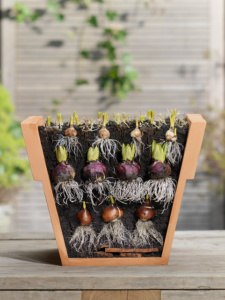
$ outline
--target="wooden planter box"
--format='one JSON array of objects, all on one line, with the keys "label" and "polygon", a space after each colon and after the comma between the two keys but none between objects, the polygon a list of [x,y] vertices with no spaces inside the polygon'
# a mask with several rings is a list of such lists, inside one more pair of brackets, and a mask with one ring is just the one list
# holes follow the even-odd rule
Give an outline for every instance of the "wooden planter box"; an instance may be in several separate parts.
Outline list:
[{"label": "wooden planter box", "polygon": [[195,114],[188,114],[187,117],[189,124],[189,130],[178,182],[168,226],[162,254],[162,257],[137,257],[105,258],[69,258],[67,252],[66,246],[61,228],[56,206],[46,165],[42,147],[38,130],[38,126],[42,126],[46,125],[42,116],[33,116],[29,117],[21,123],[23,133],[33,176],[33,179],[42,182],[45,195],[56,240],[62,264],[62,265],[67,266],[83,265],[92,266],[128,265],[164,265],[168,264],[169,257],[175,230],[186,181],[194,178],[204,133],[206,124],[206,122],[201,115]]}]

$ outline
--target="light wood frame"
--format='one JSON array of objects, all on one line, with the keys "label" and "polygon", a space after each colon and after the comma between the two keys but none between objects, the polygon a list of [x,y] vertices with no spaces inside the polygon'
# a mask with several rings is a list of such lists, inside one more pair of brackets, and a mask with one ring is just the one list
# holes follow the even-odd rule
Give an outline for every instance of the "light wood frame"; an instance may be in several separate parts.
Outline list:
[{"label": "light wood frame", "polygon": [[189,130],[185,149],[177,187],[167,231],[163,251],[161,257],[145,257],[133,258],[129,257],[119,258],[69,258],[68,255],[58,215],[45,160],[39,134],[38,127],[45,124],[42,116],[33,116],[29,117],[21,123],[23,133],[25,141],[32,172],[33,179],[42,182],[45,195],[58,248],[62,264],[65,266],[79,266],[83,265],[88,266],[101,266],[124,265],[164,265],[168,264],[173,239],[179,213],[181,203],[186,181],[194,178],[201,147],[206,124],[206,121],[198,114],[188,114],[187,117],[189,124]]}]

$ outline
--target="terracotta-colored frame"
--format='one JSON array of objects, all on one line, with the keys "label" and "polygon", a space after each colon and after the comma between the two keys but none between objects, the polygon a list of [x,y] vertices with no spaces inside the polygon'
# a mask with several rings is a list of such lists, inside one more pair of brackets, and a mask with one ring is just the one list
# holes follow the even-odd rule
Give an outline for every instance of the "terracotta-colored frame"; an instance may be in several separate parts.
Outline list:
[{"label": "terracotta-colored frame", "polygon": [[181,203],[186,181],[194,178],[204,133],[206,124],[206,122],[201,115],[195,114],[188,114],[187,117],[189,124],[189,130],[181,168],[175,196],[168,227],[163,250],[161,257],[121,258],[69,258],[67,252],[61,227],[50,182],[42,147],[38,130],[38,126],[45,125],[44,120],[42,116],[33,116],[29,117],[21,123],[23,133],[33,176],[33,179],[42,182],[45,195],[56,240],[62,264],[65,266],[78,266],[82,265],[91,266],[129,265],[164,265],[168,264],[169,257],[180,208]]}]

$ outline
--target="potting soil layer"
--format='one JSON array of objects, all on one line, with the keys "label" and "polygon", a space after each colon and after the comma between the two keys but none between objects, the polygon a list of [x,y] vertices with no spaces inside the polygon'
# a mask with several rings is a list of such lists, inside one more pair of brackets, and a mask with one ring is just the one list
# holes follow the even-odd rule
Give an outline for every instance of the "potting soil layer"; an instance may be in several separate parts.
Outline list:
[{"label": "potting soil layer", "polygon": [[[158,143],[165,140],[165,134],[169,127],[169,119],[166,120],[167,125],[162,125],[159,129],[155,126],[149,125],[148,121],[140,128],[143,133],[142,140],[145,145],[142,155],[134,160],[141,166],[141,178],[145,181],[149,179],[149,165],[152,163],[151,152],[148,145],[152,144],[153,139]],[[60,205],[56,203],[56,205],[63,234],[69,258],[84,257],[78,253],[70,246],[69,242],[75,230],[80,224],[76,216],[77,212],[82,209],[82,203],[72,203],[68,202],[68,206],[64,204]],[[76,173],[75,179],[79,184],[85,181],[82,175],[82,171],[87,162],[87,152],[98,135],[98,127],[94,126],[90,132],[83,124],[78,126],[74,126],[77,131],[77,136],[82,146],[82,154],[75,158],[72,152],[69,154],[68,161],[74,168]],[[69,126],[68,122],[63,125],[61,132],[52,129],[50,130],[42,126],[39,127],[39,132],[49,176],[52,186],[53,194],[55,195],[54,187],[56,185],[52,179],[52,171],[57,165],[56,155],[54,150],[59,134],[64,134],[64,132]],[[135,121],[128,122],[128,127],[123,123],[119,125],[113,121],[109,121],[106,127],[110,132],[110,138],[118,141],[122,144],[131,144],[132,140],[130,133],[135,127]],[[156,211],[155,215],[151,220],[154,224],[155,228],[160,232],[164,239],[165,239],[172,206],[170,205],[167,210],[163,211],[163,204],[152,201]],[[102,217],[103,210],[109,203],[109,198],[100,205],[93,208],[85,193],[83,201],[86,201],[87,209],[91,214],[93,219],[92,227],[98,235],[104,224]],[[117,205],[123,209],[125,216],[121,219],[126,228],[131,232],[134,230],[137,221],[136,210],[140,203],[131,203],[123,204],[117,201]],[[117,164],[122,160],[121,152],[119,148],[116,158],[107,161],[100,155],[100,160],[106,165],[108,172],[107,177],[116,179],[115,169]],[[177,126],[177,142],[181,144],[185,147],[188,131],[188,125],[187,123],[181,127]],[[162,252],[162,247],[155,240],[148,247],[157,247],[160,251],[153,253],[143,253],[142,257],[161,256]],[[182,162],[171,167],[172,171],[171,177],[177,181],[178,179]],[[95,253],[88,257],[98,257]],[[112,246],[117,248],[120,246],[115,244]],[[113,257],[120,257],[119,254]]]}]

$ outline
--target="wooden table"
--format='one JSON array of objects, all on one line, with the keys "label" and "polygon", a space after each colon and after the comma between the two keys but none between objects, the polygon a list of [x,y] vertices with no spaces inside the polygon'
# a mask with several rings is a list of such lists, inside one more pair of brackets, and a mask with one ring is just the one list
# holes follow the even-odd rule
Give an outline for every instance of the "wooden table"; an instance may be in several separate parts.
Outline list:
[{"label": "wooden table", "polygon": [[213,300],[225,299],[225,231],[213,231],[176,232],[168,266],[96,267],[61,267],[58,253],[54,237],[49,234],[0,234],[0,300],[6,300],[50,299],[59,300],[112,300],[156,300],[160,299],[167,300],[194,300],[208,299]]}]

